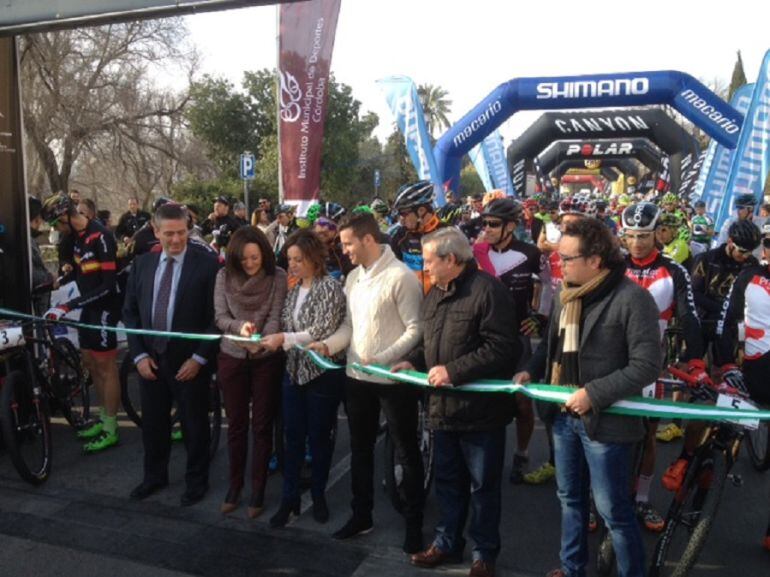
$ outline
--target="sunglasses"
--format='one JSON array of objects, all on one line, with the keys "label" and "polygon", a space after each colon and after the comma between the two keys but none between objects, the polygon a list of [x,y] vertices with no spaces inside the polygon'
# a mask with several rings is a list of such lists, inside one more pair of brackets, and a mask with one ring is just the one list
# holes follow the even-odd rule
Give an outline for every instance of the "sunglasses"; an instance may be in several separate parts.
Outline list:
[{"label": "sunglasses", "polygon": [[[734,245],[734,249],[739,253],[743,255],[747,255],[752,253],[753,252],[751,249],[747,249],[739,246],[738,245]],[[765,246],[764,241],[769,239],[763,239],[763,246]]]},{"label": "sunglasses", "polygon": [[482,228],[486,227],[496,229],[496,228],[500,228],[504,225],[502,221],[497,221],[483,220],[482,223]]}]

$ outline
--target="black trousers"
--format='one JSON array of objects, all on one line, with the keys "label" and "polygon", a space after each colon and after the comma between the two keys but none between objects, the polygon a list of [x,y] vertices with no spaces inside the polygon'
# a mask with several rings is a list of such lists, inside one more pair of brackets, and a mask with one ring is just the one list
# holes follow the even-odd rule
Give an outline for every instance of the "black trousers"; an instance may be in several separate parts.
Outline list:
[{"label": "black trousers", "polygon": [[203,367],[194,381],[180,382],[174,378],[178,368],[169,366],[169,362],[162,357],[158,360],[157,381],[141,380],[142,434],[144,449],[144,482],[154,484],[168,482],[168,466],[171,448],[171,409],[175,400],[187,455],[185,479],[187,490],[202,489],[207,486],[209,467],[209,435],[208,406],[210,373]]},{"label": "black trousers", "polygon": [[394,444],[397,461],[403,465],[402,495],[405,505],[403,512],[408,524],[421,525],[424,500],[423,480],[424,474],[417,433],[417,406],[419,391],[404,384],[379,384],[348,377],[346,385],[346,407],[351,440],[351,471],[353,499],[351,503],[354,516],[363,519],[371,518],[374,502],[374,453],[379,424],[379,416],[381,408],[387,420],[389,432]]}]

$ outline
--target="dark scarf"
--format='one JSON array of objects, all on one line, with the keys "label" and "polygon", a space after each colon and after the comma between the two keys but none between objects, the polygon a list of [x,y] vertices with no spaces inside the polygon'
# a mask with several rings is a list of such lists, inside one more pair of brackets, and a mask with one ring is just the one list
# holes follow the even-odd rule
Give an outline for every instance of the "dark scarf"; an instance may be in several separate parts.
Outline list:
[{"label": "dark scarf", "polygon": [[578,355],[584,310],[606,296],[623,279],[625,267],[620,266],[612,269],[606,269],[588,283],[578,286],[563,286],[559,296],[562,307],[559,318],[558,333],[558,340],[553,358],[550,383],[555,385],[580,386],[579,377],[579,355]]}]

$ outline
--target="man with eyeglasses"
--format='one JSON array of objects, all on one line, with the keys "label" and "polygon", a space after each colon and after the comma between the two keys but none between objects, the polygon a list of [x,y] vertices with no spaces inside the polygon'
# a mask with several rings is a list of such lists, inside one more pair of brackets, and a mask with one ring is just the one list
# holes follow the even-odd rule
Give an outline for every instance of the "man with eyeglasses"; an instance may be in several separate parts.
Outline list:
[{"label": "man with eyeglasses", "polygon": [[[692,287],[689,276],[685,268],[661,252],[656,244],[656,233],[664,213],[653,203],[643,202],[627,207],[622,216],[623,235],[628,253],[626,257],[626,276],[648,291],[653,296],[658,308],[658,321],[661,343],[671,319],[676,318],[678,326],[681,330],[686,347],[682,360],[687,363],[687,371],[703,382],[708,379],[703,358],[703,349],[700,326],[695,307]],[[664,520],[649,502],[650,489],[655,467],[655,444],[657,421],[650,421],[648,425],[643,459],[637,484],[636,503],[637,515],[649,531],[658,532],[664,528]],[[682,436],[682,430],[672,422],[671,439]]]},{"label": "man with eyeglasses", "polygon": [[[715,364],[719,365],[721,378],[727,384],[748,394],[752,400],[766,408],[770,403],[770,387],[768,387],[768,375],[770,371],[770,282],[770,269],[767,264],[770,260],[770,225],[763,226],[761,244],[763,255],[763,264],[756,263],[743,269],[737,277],[730,292],[717,328],[717,342],[715,346]],[[736,352],[741,339],[744,345],[744,354],[742,368],[738,369]],[[767,526],[762,545],[766,550],[770,550],[770,521]],[[739,325],[743,325],[744,330],[740,332]]]},{"label": "man with eyeglasses", "polygon": [[[522,319],[518,333],[523,349],[520,365],[528,361],[533,350],[529,338],[538,336],[544,331],[552,299],[552,288],[550,280],[550,270],[547,259],[535,245],[516,239],[515,231],[522,217],[522,206],[510,197],[492,200],[482,211],[482,233],[472,250],[480,267],[500,280],[513,296],[516,309],[516,318]],[[528,462],[528,446],[534,430],[534,408],[531,399],[522,395],[516,395],[517,403],[516,425],[517,431],[517,448],[514,454],[510,482],[518,485],[524,481],[524,470]],[[542,287],[538,311],[533,310],[534,277],[539,277]]]}]

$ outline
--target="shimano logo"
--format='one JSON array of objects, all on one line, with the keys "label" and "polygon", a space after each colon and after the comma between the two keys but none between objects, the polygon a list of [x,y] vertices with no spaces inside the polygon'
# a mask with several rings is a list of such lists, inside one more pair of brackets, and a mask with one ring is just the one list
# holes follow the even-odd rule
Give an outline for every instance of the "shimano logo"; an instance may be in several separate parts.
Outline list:
[{"label": "shimano logo", "polygon": [[698,111],[720,127],[729,134],[739,133],[740,127],[736,122],[731,119],[726,117],[691,89],[688,89],[680,94],[680,97],[690,104]]},{"label": "shimano logo", "polygon": [[493,101],[495,102],[490,103],[486,109],[469,123],[457,134],[453,138],[453,143],[455,147],[459,147],[480,128],[502,111],[502,103],[498,100]]},{"label": "shimano logo", "polygon": [[649,79],[645,77],[637,77],[639,78],[621,79],[589,80],[558,82],[548,82],[538,83],[536,88],[537,94],[537,99],[558,99],[591,98],[643,95],[649,93]]},{"label": "shimano logo", "polygon": [[633,152],[633,144],[630,142],[612,142],[605,145],[601,143],[570,144],[566,151],[566,156],[570,157],[578,155],[589,157],[590,156],[614,156],[631,155]]}]

